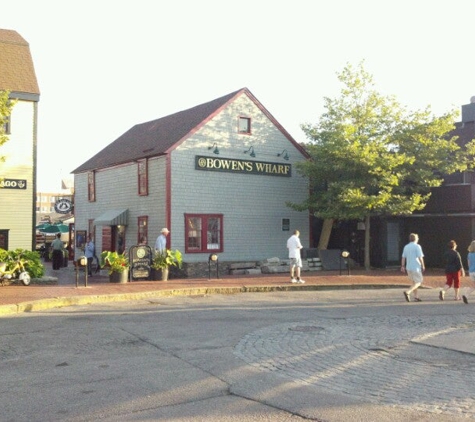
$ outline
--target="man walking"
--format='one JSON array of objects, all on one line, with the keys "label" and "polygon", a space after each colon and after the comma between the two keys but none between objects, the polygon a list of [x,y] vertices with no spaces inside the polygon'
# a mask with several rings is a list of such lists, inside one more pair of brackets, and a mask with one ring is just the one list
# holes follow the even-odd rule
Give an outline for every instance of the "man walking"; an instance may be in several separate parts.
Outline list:
[{"label": "man walking", "polygon": [[161,253],[161,254],[166,252],[166,244],[167,240],[166,238],[170,232],[167,228],[162,228],[160,235],[157,238],[155,244],[155,252],[157,253]]},{"label": "man walking", "polygon": [[[295,230],[293,235],[287,240],[287,248],[289,249],[290,267],[290,274],[292,283],[305,283],[305,281],[300,278],[302,263],[300,250],[303,248],[299,238],[300,232],[297,230]],[[294,273],[297,276],[294,279]]]},{"label": "man walking", "polygon": [[410,242],[404,247],[401,262],[401,271],[406,272],[413,285],[409,290],[403,292],[407,302],[410,302],[410,296],[413,292],[415,301],[420,302],[421,300],[418,296],[418,288],[422,285],[423,279],[423,272],[425,271],[424,258],[421,246],[418,243],[419,238],[417,234],[411,233],[409,237]]}]

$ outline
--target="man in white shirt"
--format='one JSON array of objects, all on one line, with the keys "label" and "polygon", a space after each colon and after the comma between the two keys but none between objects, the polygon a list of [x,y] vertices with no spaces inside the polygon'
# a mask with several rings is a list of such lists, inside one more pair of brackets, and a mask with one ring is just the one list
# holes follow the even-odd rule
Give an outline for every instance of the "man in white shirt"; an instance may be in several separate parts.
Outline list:
[{"label": "man in white shirt", "polygon": [[169,230],[166,228],[162,228],[161,233],[157,238],[155,244],[155,252],[158,253],[162,253],[166,251],[166,237],[169,233]]},{"label": "man in white shirt", "polygon": [[[301,243],[299,238],[300,232],[297,230],[295,230],[293,235],[287,240],[287,248],[289,249],[290,267],[290,274],[292,283],[305,283],[305,281],[300,278],[302,263],[300,251],[303,247]],[[294,279],[294,273],[297,276]]]},{"label": "man in white shirt", "polygon": [[414,300],[419,303],[421,300],[418,296],[418,288],[422,285],[423,279],[423,272],[425,271],[424,256],[421,246],[418,244],[419,236],[412,232],[409,237],[410,242],[404,247],[401,260],[401,271],[406,272],[413,285],[409,290],[403,292],[407,302],[410,302],[410,296],[412,292],[414,295]]}]

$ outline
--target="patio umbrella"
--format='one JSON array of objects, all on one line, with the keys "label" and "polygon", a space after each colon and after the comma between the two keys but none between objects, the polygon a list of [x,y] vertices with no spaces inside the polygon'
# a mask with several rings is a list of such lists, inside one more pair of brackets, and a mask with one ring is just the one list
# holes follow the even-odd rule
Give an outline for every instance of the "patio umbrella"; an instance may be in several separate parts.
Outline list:
[{"label": "patio umbrella", "polygon": [[69,230],[69,226],[64,224],[59,223],[61,224],[53,224],[42,228],[38,228],[36,229],[42,233],[56,234],[54,233],[67,233]]},{"label": "patio umbrella", "polygon": [[51,224],[49,223],[42,223],[36,226],[36,230],[40,230],[39,231],[47,227],[51,226]]}]

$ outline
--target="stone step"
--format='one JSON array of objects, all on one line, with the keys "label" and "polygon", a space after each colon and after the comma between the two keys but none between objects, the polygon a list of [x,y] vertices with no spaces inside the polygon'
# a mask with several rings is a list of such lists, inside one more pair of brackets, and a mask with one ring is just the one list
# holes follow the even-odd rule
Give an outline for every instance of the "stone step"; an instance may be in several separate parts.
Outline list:
[{"label": "stone step", "polygon": [[248,269],[257,268],[258,266],[256,262],[242,262],[240,263],[233,263],[229,265],[229,269],[231,270]]},{"label": "stone step", "polygon": [[267,274],[286,273],[290,271],[289,266],[283,265],[273,265],[267,266],[265,265],[260,268],[262,273]]}]

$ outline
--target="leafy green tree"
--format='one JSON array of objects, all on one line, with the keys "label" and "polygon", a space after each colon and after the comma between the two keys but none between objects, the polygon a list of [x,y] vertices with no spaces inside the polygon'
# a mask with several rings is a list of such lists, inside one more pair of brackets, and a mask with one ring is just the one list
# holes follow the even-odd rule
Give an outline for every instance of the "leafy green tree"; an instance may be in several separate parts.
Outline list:
[{"label": "leafy green tree", "polygon": [[[8,121],[11,114],[12,109],[16,101],[12,101],[9,97],[10,91],[0,91],[0,147],[7,142],[9,138],[5,130]],[[0,162],[6,161],[4,156],[0,155]]]},{"label": "leafy green tree", "polygon": [[325,98],[325,111],[316,125],[308,124],[300,125],[309,141],[306,147],[311,157],[308,161],[299,163],[297,167],[298,172],[308,178],[311,187],[309,196],[302,204],[288,203],[292,208],[303,211],[307,209],[316,216],[330,223],[334,220],[361,219],[365,221],[365,268],[370,269],[370,216],[407,215],[424,208],[430,196],[430,189],[442,185],[444,175],[473,168],[475,152],[475,141],[471,142],[462,147],[450,135],[459,112],[453,111],[439,117],[433,116],[429,106],[423,111],[410,112],[399,104],[394,97],[381,95],[375,90],[372,76],[366,72],[362,62],[355,68],[349,64],[337,76],[342,85],[341,96],[335,99]]}]

